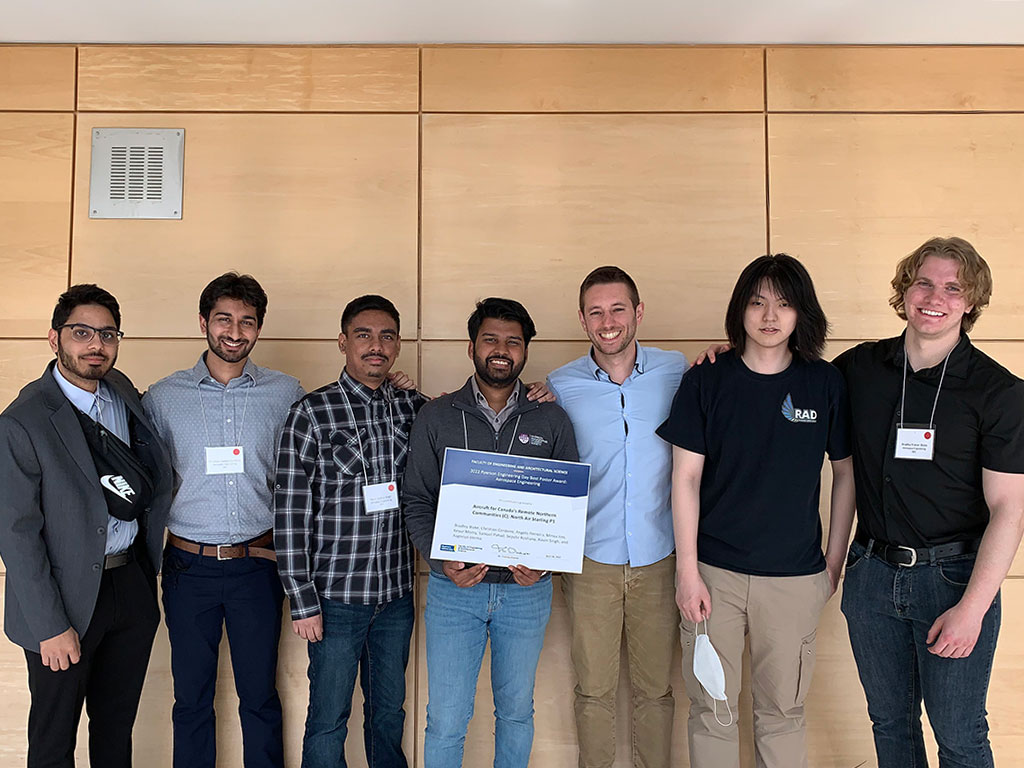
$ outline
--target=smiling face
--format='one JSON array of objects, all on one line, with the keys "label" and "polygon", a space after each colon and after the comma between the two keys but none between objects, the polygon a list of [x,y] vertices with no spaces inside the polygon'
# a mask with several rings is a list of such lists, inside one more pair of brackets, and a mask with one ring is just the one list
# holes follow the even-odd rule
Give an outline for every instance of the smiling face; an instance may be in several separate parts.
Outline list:
[{"label": "smiling face", "polygon": [[522,327],[519,322],[502,320],[494,318],[485,318],[482,322],[475,341],[469,342],[469,356],[473,360],[477,377],[483,384],[499,388],[507,386],[515,382],[524,368],[527,358],[527,352]]},{"label": "smiling face", "polygon": [[346,330],[339,335],[339,348],[346,357],[345,369],[351,377],[363,384],[375,389],[382,383],[392,367],[400,351],[401,343],[396,321],[389,313],[379,310],[365,310],[355,315],[348,323]]},{"label": "smiling face", "polygon": [[908,324],[908,333],[922,339],[936,340],[958,338],[963,317],[974,308],[964,299],[964,289],[959,276],[959,264],[956,260],[930,255],[922,262],[913,281],[904,293],[904,309]]},{"label": "smiling face", "polygon": [[[78,342],[73,339],[71,328],[66,327],[59,330],[49,330],[48,337],[51,348],[57,355],[57,364],[61,373],[67,381],[83,389],[90,391],[96,391],[96,382],[104,377],[117,361],[118,344],[106,345],[101,341],[99,333],[95,333],[89,342]],[[117,330],[113,316],[107,308],[94,304],[84,304],[75,308],[68,317],[66,324],[82,323],[96,329]]]},{"label": "smiling face", "polygon": [[774,288],[766,282],[760,285],[756,294],[749,299],[744,314],[744,328],[747,339],[747,350],[752,344],[767,350],[782,347],[788,348],[788,341],[795,329],[798,317],[797,310],[775,292]]},{"label": "smiling face", "polygon": [[583,308],[579,312],[580,321],[597,354],[610,357],[621,353],[633,344],[638,326],[643,316],[644,306],[642,302],[634,308],[629,290],[623,283],[605,283],[594,285],[587,290],[583,298]]},{"label": "smiling face", "polygon": [[217,300],[210,312],[208,320],[201,315],[199,319],[201,332],[206,336],[209,348],[217,357],[228,363],[237,363],[246,359],[254,347],[261,330],[258,324],[256,308],[240,300],[225,297]]}]

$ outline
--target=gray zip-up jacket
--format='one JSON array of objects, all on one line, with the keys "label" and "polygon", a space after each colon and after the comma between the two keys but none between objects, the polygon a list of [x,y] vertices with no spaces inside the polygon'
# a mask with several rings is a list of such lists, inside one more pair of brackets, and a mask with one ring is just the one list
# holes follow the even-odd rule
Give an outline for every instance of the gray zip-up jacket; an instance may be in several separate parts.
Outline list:
[{"label": "gray zip-up jacket", "polygon": [[[471,383],[468,379],[460,390],[437,398],[423,406],[414,422],[409,443],[409,452],[404,478],[402,506],[408,531],[415,547],[429,562],[431,570],[443,576],[442,561],[429,559],[431,548],[445,447],[451,447],[569,461],[579,461],[572,424],[563,409],[556,404],[530,402],[522,396],[517,407],[497,433],[475,404]],[[491,568],[484,577],[484,583],[513,582],[512,573],[505,568]]]}]

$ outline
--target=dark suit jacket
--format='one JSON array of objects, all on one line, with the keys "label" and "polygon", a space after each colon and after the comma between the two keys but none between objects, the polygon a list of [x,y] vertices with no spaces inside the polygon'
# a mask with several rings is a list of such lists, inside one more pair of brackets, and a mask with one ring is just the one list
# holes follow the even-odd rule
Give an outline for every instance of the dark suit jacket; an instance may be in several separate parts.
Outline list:
[{"label": "dark suit jacket", "polygon": [[[53,361],[40,378],[24,387],[16,400],[0,414],[0,554],[6,567],[5,613],[4,628],[8,638],[22,647],[38,653],[40,642],[73,627],[81,638],[88,628],[95,607],[103,571],[108,513],[95,465],[73,405],[62,392],[52,375]],[[139,517],[140,531],[135,544],[144,544],[151,564],[158,569],[172,485],[172,472],[168,454],[140,405],[138,393],[128,378],[114,368],[104,379],[123,399],[133,422],[133,446],[155,470],[155,492],[151,503]]]}]

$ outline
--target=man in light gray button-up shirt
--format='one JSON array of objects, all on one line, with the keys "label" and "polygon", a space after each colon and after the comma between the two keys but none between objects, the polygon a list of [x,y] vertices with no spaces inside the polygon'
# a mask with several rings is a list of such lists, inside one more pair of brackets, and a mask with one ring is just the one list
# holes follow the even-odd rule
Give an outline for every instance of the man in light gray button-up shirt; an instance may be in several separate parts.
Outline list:
[{"label": "man in light gray button-up shirt", "polygon": [[268,299],[253,277],[229,273],[212,280],[200,298],[200,326],[209,346],[193,368],[179,371],[154,384],[142,401],[162,438],[167,442],[176,475],[176,492],[168,520],[169,536],[164,556],[163,599],[171,647],[175,702],[173,710],[175,768],[214,768],[216,761],[214,698],[219,643],[226,624],[238,696],[246,768],[283,768],[281,707],[275,684],[283,595],[274,555],[272,497],[277,443],[291,404],[305,395],[296,378],[258,366],[248,359],[262,328]]}]

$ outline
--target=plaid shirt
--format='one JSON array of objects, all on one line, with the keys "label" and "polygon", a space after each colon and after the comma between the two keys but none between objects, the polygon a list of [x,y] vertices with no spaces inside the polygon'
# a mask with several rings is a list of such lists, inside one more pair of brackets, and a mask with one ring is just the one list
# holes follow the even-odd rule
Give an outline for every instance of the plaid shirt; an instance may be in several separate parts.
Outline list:
[{"label": "plaid shirt", "polygon": [[291,407],[280,441],[275,488],[275,543],[279,573],[290,600],[293,620],[318,615],[321,597],[351,604],[374,605],[400,598],[412,589],[413,554],[400,509],[368,514],[363,507],[362,488],[367,481],[371,484],[401,479],[406,461],[409,435],[413,420],[427,398],[418,392],[396,390],[387,380],[376,391],[356,381],[343,371],[339,380],[310,393]]}]

